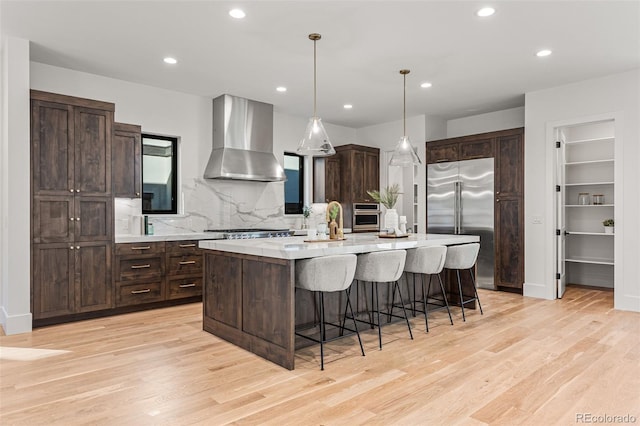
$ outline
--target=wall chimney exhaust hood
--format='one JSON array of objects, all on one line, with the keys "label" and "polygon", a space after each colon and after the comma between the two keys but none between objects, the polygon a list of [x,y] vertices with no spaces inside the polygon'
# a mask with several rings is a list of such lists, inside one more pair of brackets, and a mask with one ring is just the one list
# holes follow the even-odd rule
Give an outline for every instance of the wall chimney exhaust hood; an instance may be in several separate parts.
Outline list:
[{"label": "wall chimney exhaust hood", "polygon": [[284,170],[273,153],[273,105],[225,94],[213,99],[213,149],[204,174],[204,178],[215,179],[231,179],[270,182],[286,180]]}]

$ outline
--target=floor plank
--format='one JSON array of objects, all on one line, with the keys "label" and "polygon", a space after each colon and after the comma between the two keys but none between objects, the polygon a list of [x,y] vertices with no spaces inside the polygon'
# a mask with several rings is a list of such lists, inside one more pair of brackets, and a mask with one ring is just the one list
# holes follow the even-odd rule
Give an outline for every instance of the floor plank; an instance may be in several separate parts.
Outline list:
[{"label": "floor plank", "polygon": [[424,317],[410,318],[415,339],[410,341],[404,322],[383,326],[383,351],[378,350],[377,331],[367,329],[363,334],[366,357],[361,356],[356,338],[349,336],[326,345],[325,371],[319,370],[319,346],[311,345],[296,351],[296,370],[288,371],[202,331],[202,304],[193,304],[35,329],[31,334],[0,337],[0,391],[0,424],[23,425],[122,425],[165,425],[272,424],[376,425],[459,424],[466,425],[575,424],[578,414],[634,416],[640,422],[640,314],[613,310],[613,292],[570,286],[563,300],[550,301],[527,298],[514,294],[480,290],[485,316],[471,310],[463,323],[459,309],[454,310],[454,326],[449,325],[445,311],[430,313],[430,333],[424,331]]}]

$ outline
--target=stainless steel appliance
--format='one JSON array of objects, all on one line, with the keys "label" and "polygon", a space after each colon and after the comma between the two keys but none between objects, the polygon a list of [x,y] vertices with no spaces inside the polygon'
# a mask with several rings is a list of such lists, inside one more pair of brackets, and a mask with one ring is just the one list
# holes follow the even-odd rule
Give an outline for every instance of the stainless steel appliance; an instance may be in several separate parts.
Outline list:
[{"label": "stainless steel appliance", "polygon": [[288,237],[293,235],[294,231],[287,229],[258,229],[254,228],[252,229],[210,229],[204,230],[204,232],[221,234],[223,239],[248,239],[265,238]]},{"label": "stainless steel appliance", "polygon": [[376,203],[353,203],[353,215],[352,228],[353,232],[375,232],[380,230],[380,206]]},{"label": "stainless steel appliance", "polygon": [[431,164],[427,166],[427,232],[439,234],[479,235],[481,245],[477,263],[477,286],[483,288],[494,289],[494,158],[483,158],[454,162],[447,162]]},{"label": "stainless steel appliance", "polygon": [[230,179],[260,181],[286,181],[284,170],[273,153],[273,105],[225,94],[213,99],[213,149],[204,174],[204,178],[217,179]]}]

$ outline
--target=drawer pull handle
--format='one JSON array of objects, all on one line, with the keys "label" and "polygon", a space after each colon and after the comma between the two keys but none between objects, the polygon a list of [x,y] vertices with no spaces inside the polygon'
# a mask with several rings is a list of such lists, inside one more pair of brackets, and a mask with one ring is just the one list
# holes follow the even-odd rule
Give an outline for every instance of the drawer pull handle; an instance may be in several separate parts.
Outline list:
[{"label": "drawer pull handle", "polygon": [[180,261],[179,264],[182,265],[194,264],[197,262],[194,260],[190,261]]},{"label": "drawer pull handle", "polygon": [[179,247],[182,248],[187,248],[194,247],[197,245],[193,243],[191,244],[180,244]]},{"label": "drawer pull handle", "polygon": [[151,265],[149,264],[146,264],[142,265],[133,265],[132,264],[131,269],[137,269],[150,268]]},{"label": "drawer pull handle", "polygon": [[130,249],[134,250],[147,250],[151,248],[150,246],[135,246]]},{"label": "drawer pull handle", "polygon": [[195,287],[196,285],[195,283],[192,283],[188,284],[183,284],[179,285],[180,288],[184,288]]},{"label": "drawer pull handle", "polygon": [[138,290],[133,290],[132,289],[131,294],[136,294],[149,293],[151,290],[147,288],[148,289]]}]

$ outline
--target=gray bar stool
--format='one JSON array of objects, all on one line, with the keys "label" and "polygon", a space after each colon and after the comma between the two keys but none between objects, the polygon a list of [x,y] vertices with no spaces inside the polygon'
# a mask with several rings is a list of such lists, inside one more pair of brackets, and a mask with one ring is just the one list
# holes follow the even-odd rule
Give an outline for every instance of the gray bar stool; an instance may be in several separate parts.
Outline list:
[{"label": "gray bar stool", "polygon": [[[404,271],[413,274],[414,308],[415,313],[415,303],[422,303],[425,319],[426,331],[429,332],[428,319],[428,302],[431,289],[431,283],[434,273],[437,277],[441,288],[442,299],[431,298],[443,303],[442,307],[446,307],[449,317],[451,325],[453,325],[452,317],[450,311],[440,273],[443,269],[447,252],[447,246],[431,246],[407,250],[407,254]],[[423,296],[422,301],[415,300],[415,275],[420,274],[422,291]],[[428,288],[425,290],[425,275],[429,275],[429,279]]]},{"label": "gray bar stool", "polygon": [[[473,267],[476,262],[478,256],[480,245],[479,243],[472,243],[461,245],[448,247],[444,267],[446,269],[456,270],[461,309],[463,317],[463,321],[466,321],[464,305],[473,301],[477,301],[482,315],[483,313],[475,282],[473,271]],[[468,270],[470,274],[474,291],[474,297],[464,300],[461,283],[460,274],[460,270]]]},{"label": "gray bar stool", "polygon": [[[386,314],[390,322],[391,316],[405,319],[412,340],[413,336],[404,305],[398,281],[403,272],[406,258],[406,250],[390,250],[360,254],[358,256],[355,277],[356,281],[372,282],[371,292],[372,304],[375,296],[375,306],[371,313],[377,313],[377,322],[367,321],[356,319],[357,321],[378,327],[379,343],[380,350],[382,348],[381,328],[378,290],[378,284],[385,283],[393,283],[393,299],[389,310]],[[393,314],[393,306],[395,299],[395,292],[397,289],[400,299],[402,308],[404,313],[404,317]]]},{"label": "gray bar stool", "polygon": [[[324,293],[345,291],[347,295],[346,308],[350,309],[352,317],[355,318],[349,299],[347,290],[350,286],[353,280],[356,268],[357,256],[353,254],[345,254],[306,259],[296,261],[295,269],[296,279],[295,287],[319,293],[320,327],[320,340],[297,332],[294,334],[320,344],[321,356],[321,370],[324,370],[324,343],[341,337],[343,329],[355,332],[357,336],[363,357],[365,355],[361,339],[357,327],[356,321],[354,319],[354,329],[346,328],[343,323],[339,325],[325,321],[324,306]],[[341,328],[340,336],[330,339],[326,338],[326,324]]]}]

